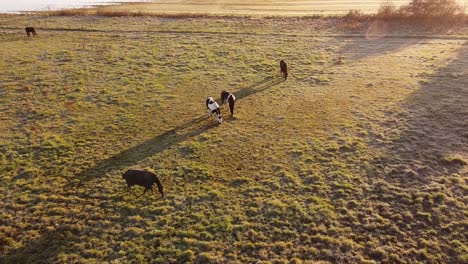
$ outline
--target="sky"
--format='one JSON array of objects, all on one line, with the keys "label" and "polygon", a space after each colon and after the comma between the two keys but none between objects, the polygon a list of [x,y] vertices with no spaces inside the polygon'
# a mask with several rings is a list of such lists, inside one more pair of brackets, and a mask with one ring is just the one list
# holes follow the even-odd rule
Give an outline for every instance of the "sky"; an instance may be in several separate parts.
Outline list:
[{"label": "sky", "polygon": [[49,10],[66,8],[75,7],[90,6],[101,3],[124,2],[146,2],[143,0],[0,0],[0,11],[3,12],[26,11],[39,10]]}]

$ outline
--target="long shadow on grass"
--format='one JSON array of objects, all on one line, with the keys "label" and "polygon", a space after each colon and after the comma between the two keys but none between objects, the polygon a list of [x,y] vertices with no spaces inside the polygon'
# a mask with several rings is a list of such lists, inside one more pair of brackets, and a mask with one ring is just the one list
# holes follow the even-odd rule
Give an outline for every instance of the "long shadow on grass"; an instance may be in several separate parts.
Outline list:
[{"label": "long shadow on grass", "polygon": [[59,254],[64,251],[68,248],[68,244],[73,236],[68,232],[60,230],[56,230],[52,231],[48,231],[42,234],[40,238],[29,242],[25,241],[25,246],[11,250],[6,255],[0,255],[0,263],[10,264],[23,263],[52,263],[54,258]]},{"label": "long shadow on grass", "polygon": [[[146,158],[156,154],[178,143],[207,131],[212,128],[218,125],[215,121],[211,122],[207,121],[207,117],[203,115],[146,141],[133,147],[123,151],[108,159],[99,162],[96,166],[89,168],[77,175],[77,176],[82,183],[92,180],[110,170],[121,169],[131,166]],[[0,263],[50,263],[61,253],[67,251],[69,244],[74,243],[77,236],[71,235],[69,230],[56,229],[42,233],[40,238],[28,242],[24,241],[24,246],[10,251],[0,257]],[[252,85],[240,89],[235,92],[237,99],[241,99],[254,94],[265,90],[279,84],[283,80],[269,77]]]},{"label": "long shadow on grass", "polygon": [[381,21],[376,20],[372,22],[362,29],[360,33],[364,37],[355,38],[338,52],[344,55],[345,61],[350,60],[352,61],[385,54],[392,53],[405,49],[422,42],[426,42],[430,39],[441,38],[446,38],[450,36],[444,35],[452,29],[449,25],[431,26],[427,25],[407,24],[408,25],[398,23]]},{"label": "long shadow on grass", "polygon": [[[131,209],[118,207],[117,210],[110,206],[106,207],[106,204],[114,204],[115,200],[107,201],[103,199],[98,202],[94,199],[89,199],[81,202],[76,208],[83,208],[87,207],[97,209],[100,207],[103,210],[96,216],[92,217],[94,221],[88,222],[88,219],[78,217],[74,218],[66,214],[60,216],[61,219],[53,222],[58,226],[52,229],[40,230],[40,237],[34,240],[24,241],[22,246],[5,252],[3,250],[4,245],[0,245],[0,263],[5,264],[30,263],[39,263],[43,264],[54,263],[82,263],[87,257],[97,257],[99,262],[108,262],[120,256],[111,252],[99,256],[93,255],[83,256],[85,249],[81,248],[80,252],[75,251],[80,243],[89,243],[89,241],[109,232],[103,226],[103,221],[108,221],[117,224],[121,224],[128,221],[128,215],[143,215],[146,213],[141,208],[137,207]],[[111,243],[119,243],[128,240],[124,231],[118,236],[114,237],[115,240],[108,241]],[[109,219],[115,214],[119,214],[121,218],[115,219]],[[60,258],[61,253],[66,255],[69,259]],[[161,226],[154,226],[151,228],[164,228]],[[75,257],[71,254],[79,254]],[[70,197],[74,198],[73,193]]]},{"label": "long shadow on grass", "polygon": [[270,88],[284,81],[282,80],[284,79],[277,79],[272,77],[268,77],[263,80],[254,84],[254,85],[247,86],[233,92],[235,95],[237,100],[242,99],[251,95],[261,92]]},{"label": "long shadow on grass", "polygon": [[173,145],[200,134],[218,125],[213,120],[209,121],[206,116],[201,116],[197,118],[173,129],[165,132],[142,143],[121,152],[109,158],[99,162],[96,166],[87,169],[76,176],[82,183],[90,180],[99,175],[103,175],[110,170],[118,169],[117,170],[133,165],[146,158],[165,150]]},{"label": "long shadow on grass", "polygon": [[344,56],[345,63],[347,61],[352,61],[364,59],[370,57],[396,52],[403,49],[408,48],[419,43],[425,39],[417,38],[387,38],[385,37],[369,39],[370,38],[354,38],[353,41],[346,45],[338,52]]},{"label": "long shadow on grass", "polygon": [[[121,152],[109,158],[99,162],[96,166],[87,169],[75,176],[81,181],[80,184],[91,180],[97,176],[102,175],[111,170],[119,170],[136,164],[140,161],[163,151],[174,145],[205,132],[218,125],[215,121],[208,121],[205,114],[194,119],[171,130],[165,132],[142,143]],[[258,82],[238,90],[234,94],[238,100],[270,88],[282,82],[284,80],[271,77],[268,77]],[[229,120],[228,115],[225,115],[225,120]],[[221,101],[218,97],[217,102]]]},{"label": "long shadow on grass", "polygon": [[[417,259],[422,257],[417,252],[429,251],[423,257],[438,255],[434,262],[461,263],[459,257],[464,253],[462,249],[452,247],[451,241],[466,241],[466,232],[464,224],[466,220],[466,195],[459,184],[467,178],[468,154],[468,124],[467,120],[468,90],[468,73],[465,65],[468,65],[468,47],[466,43],[458,51],[451,63],[429,75],[427,79],[422,81],[420,87],[401,104],[402,111],[391,113],[388,121],[383,121],[382,125],[391,131],[400,130],[399,136],[388,143],[380,145],[387,155],[375,159],[379,168],[372,177],[375,181],[367,197],[375,204],[387,205],[388,210],[384,214],[391,219],[396,215],[410,215],[411,219],[398,220],[393,228],[383,227],[373,228],[372,232],[377,233],[382,237],[388,237],[387,246],[398,248],[402,253],[402,259]],[[439,247],[435,249],[412,242],[430,240]],[[368,237],[368,230],[362,234]],[[404,235],[400,237],[394,230]]]},{"label": "long shadow on grass", "polygon": [[[466,164],[461,156],[468,154],[468,127],[467,118],[468,114],[466,106],[468,105],[468,73],[465,66],[468,62],[468,46],[466,42],[457,52],[451,63],[431,74],[427,75],[427,79],[421,81],[420,88],[408,97],[401,105],[403,113],[389,113],[394,120],[398,120],[397,124],[406,124],[404,128],[398,127],[401,131],[398,138],[393,141],[391,145],[386,147],[398,160],[393,164],[394,170],[389,174],[387,179],[406,187],[424,186],[433,182],[435,176],[449,175],[453,173],[458,173]],[[391,122],[384,122],[384,126],[391,127],[396,125]]]}]

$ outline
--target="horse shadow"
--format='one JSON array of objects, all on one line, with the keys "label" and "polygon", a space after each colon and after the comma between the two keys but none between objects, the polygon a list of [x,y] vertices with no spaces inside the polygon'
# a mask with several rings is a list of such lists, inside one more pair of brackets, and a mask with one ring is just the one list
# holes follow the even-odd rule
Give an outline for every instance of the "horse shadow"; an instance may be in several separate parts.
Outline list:
[{"label": "horse shadow", "polygon": [[129,166],[131,166],[147,158],[163,151],[176,144],[203,133],[212,128],[218,126],[217,122],[207,122],[207,116],[203,115],[177,127],[145,141],[137,145],[123,151],[107,159],[100,161],[96,165],[81,172],[74,176],[80,181],[80,185],[100,175],[104,175],[113,170],[120,170]]},{"label": "horse shadow", "polygon": [[[78,187],[79,186],[99,176],[105,175],[107,173],[114,170],[120,170],[136,164],[145,159],[161,152],[179,143],[203,133],[217,126],[219,123],[212,121],[207,123],[207,115],[202,115],[190,121],[165,132],[128,149],[124,150],[117,154],[107,159],[100,161],[96,165],[76,174],[74,179],[79,179]],[[242,88],[234,92],[237,99],[241,99],[268,89],[284,81],[284,80],[273,77],[267,77],[262,80],[251,85]],[[226,117],[225,120],[231,119],[231,117]],[[74,183],[71,180],[68,186]],[[220,101],[219,97],[216,101]]]},{"label": "horse shadow", "polygon": [[[102,160],[95,165],[75,175],[79,182],[77,187],[85,184],[113,170],[120,170],[133,165],[151,156],[161,152],[179,143],[208,131],[218,125],[216,121],[207,122],[207,115],[202,115],[192,120],[125,150],[107,159]],[[43,263],[49,263],[53,260],[61,253],[66,251],[72,241],[77,239],[81,233],[75,234],[68,229],[68,225],[64,225],[51,230],[44,231],[39,238],[28,242],[23,246],[4,253],[0,258],[0,263],[28,263],[32,262]],[[284,80],[273,77],[267,77],[260,81],[242,88],[233,93],[239,99],[264,91],[284,81]],[[121,219],[126,219],[128,214],[142,214],[141,210],[137,208],[131,212],[125,211],[128,209],[121,209],[119,212]],[[64,187],[72,187],[76,183],[71,181]],[[75,220],[80,223],[80,218]],[[230,116],[225,119],[229,120]]]},{"label": "horse shadow", "polygon": [[244,87],[240,89],[233,92],[233,93],[236,97],[236,99],[242,99],[244,98],[263,91],[268,89],[285,81],[284,79],[280,78],[270,77],[268,77],[252,85]]}]

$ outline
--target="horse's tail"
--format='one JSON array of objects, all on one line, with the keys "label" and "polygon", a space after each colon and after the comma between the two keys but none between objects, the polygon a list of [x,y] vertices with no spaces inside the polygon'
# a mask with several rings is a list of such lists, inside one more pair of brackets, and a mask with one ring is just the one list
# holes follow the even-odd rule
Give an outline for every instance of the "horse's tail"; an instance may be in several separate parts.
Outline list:
[{"label": "horse's tail", "polygon": [[155,184],[157,185],[159,193],[161,194],[164,199],[164,194],[163,187],[160,181],[156,175],[154,179],[155,180]]}]

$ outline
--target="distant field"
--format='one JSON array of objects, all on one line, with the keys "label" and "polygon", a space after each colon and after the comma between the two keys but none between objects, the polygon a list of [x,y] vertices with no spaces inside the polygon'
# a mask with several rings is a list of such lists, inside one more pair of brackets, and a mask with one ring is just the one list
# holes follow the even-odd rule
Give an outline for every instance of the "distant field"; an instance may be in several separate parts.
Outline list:
[{"label": "distant field", "polygon": [[[449,30],[388,24],[381,22],[362,24],[331,19],[188,18],[184,19],[149,17],[75,17],[19,16],[0,16],[0,224],[0,263],[412,263],[466,263],[468,259],[467,223],[468,159],[468,37],[466,25]],[[129,168],[149,168],[159,176],[165,188],[166,200],[152,194],[139,197],[127,193],[121,174]],[[218,97],[223,89],[234,91],[238,99],[235,115],[219,125],[207,118],[204,103],[206,96]],[[278,62],[284,58],[289,64],[290,78],[283,82],[279,76]],[[26,25],[37,26],[39,38],[28,39],[23,32]]]},{"label": "distant field", "polygon": [[[252,1],[244,0],[227,1],[223,0],[163,0],[153,3],[127,4],[116,6],[112,6],[101,8],[103,10],[119,11],[123,10],[149,12],[161,14],[174,14],[179,13],[202,14],[233,15],[271,15],[294,16],[301,16],[315,14],[321,14],[325,15],[334,14],[342,14],[346,13],[351,9],[359,9],[367,13],[375,12],[383,1],[375,0],[365,0],[361,1],[343,0],[259,0]],[[397,0],[392,2],[398,6],[402,4],[407,4],[408,0]]]}]

